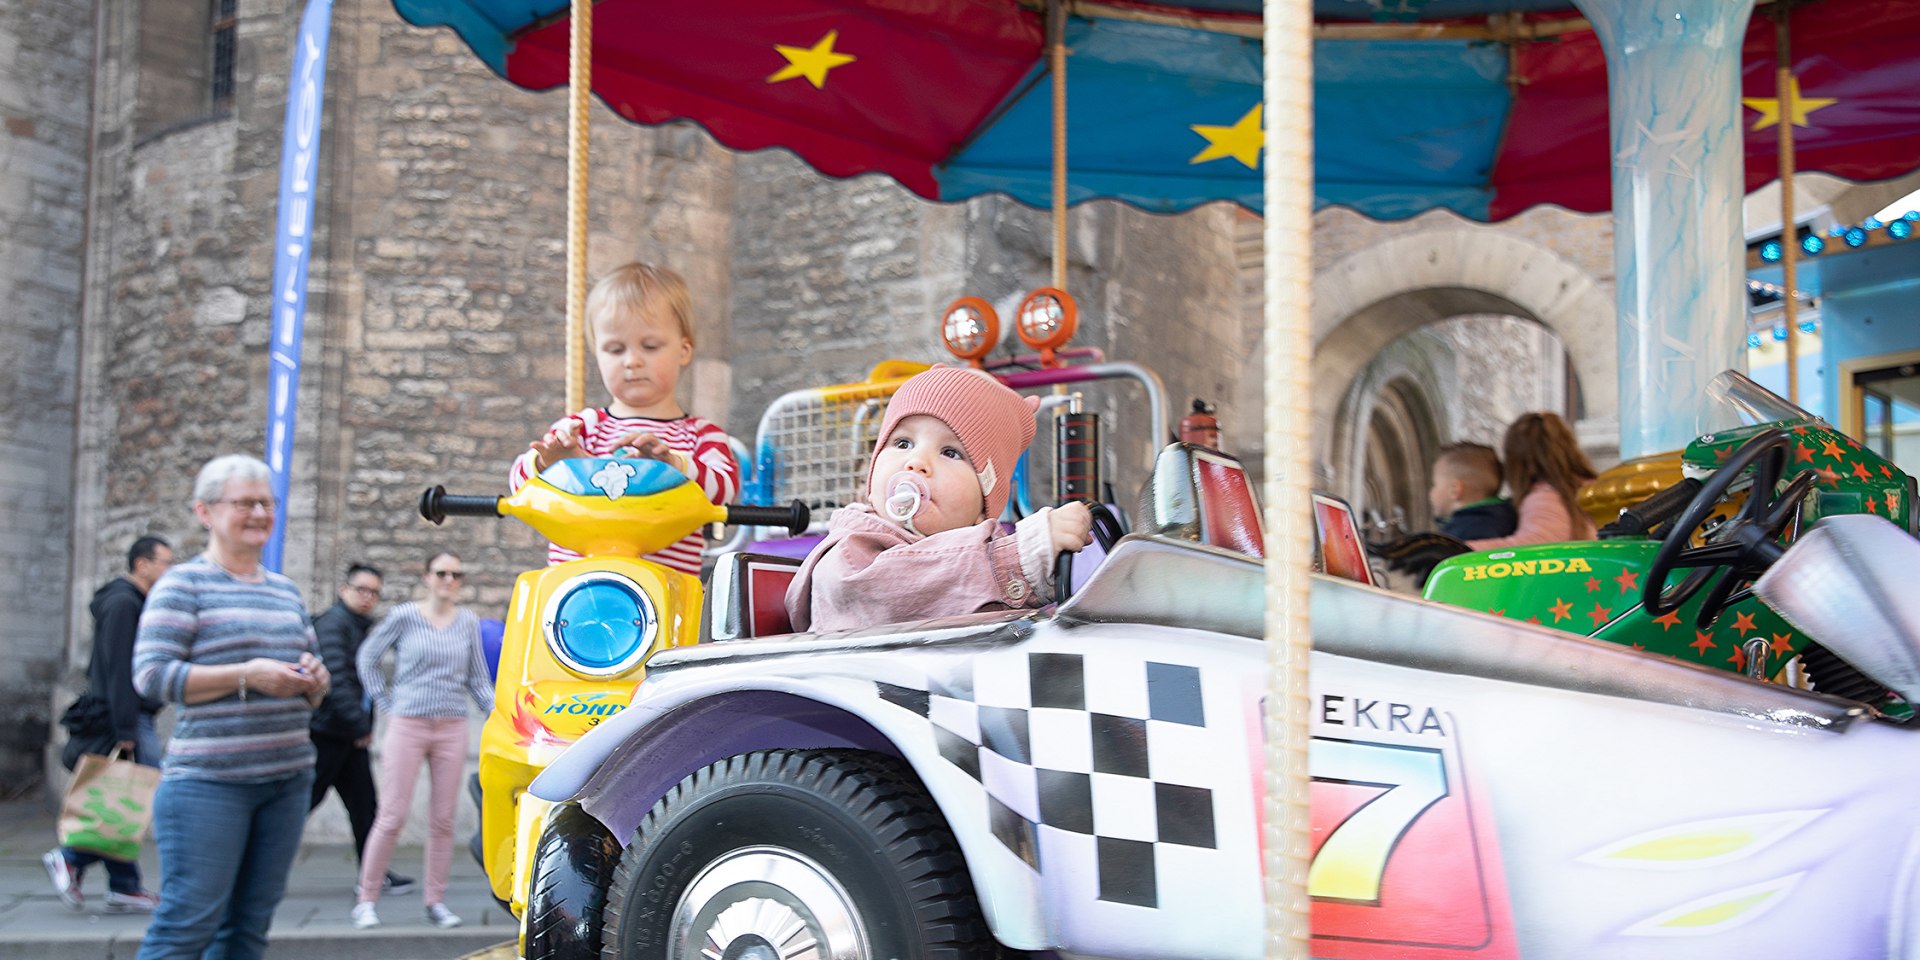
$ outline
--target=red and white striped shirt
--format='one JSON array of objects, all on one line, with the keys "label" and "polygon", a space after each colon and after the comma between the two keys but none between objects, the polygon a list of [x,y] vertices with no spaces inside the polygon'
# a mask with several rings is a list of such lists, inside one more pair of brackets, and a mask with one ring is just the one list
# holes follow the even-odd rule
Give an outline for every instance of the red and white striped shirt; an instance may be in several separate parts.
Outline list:
[{"label": "red and white striped shirt", "polygon": [[[710,421],[690,415],[668,420],[615,417],[602,408],[589,408],[555,422],[549,430],[557,430],[572,420],[581,423],[580,447],[592,456],[611,456],[621,438],[635,432],[650,432],[663,441],[668,448],[687,457],[692,477],[713,504],[732,502],[740,492],[740,470],[724,430]],[[704,533],[698,530],[646,558],[697,577],[701,568],[701,555],[705,542]],[[515,459],[510,472],[510,489],[516,491],[534,475],[535,453],[530,448]],[[579,555],[556,544],[549,544],[550,565],[578,559]]]}]

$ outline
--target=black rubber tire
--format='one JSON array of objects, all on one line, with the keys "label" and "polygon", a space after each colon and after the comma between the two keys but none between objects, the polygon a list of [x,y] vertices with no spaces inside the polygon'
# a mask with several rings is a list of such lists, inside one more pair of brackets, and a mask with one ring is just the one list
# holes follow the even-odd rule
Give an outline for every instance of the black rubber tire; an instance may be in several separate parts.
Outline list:
[{"label": "black rubber tire", "polygon": [[607,960],[665,960],[669,929],[682,895],[707,866],[725,854],[746,847],[771,847],[799,854],[817,863],[846,891],[866,931],[874,958],[898,960],[985,960],[1003,955],[980,914],[972,882],[951,831],[933,801],[902,762],[875,754],[838,750],[774,750],[735,756],[713,764],[685,778],[654,806],[633,834],[616,870],[606,905],[603,956]]},{"label": "black rubber tire", "polygon": [[601,953],[603,911],[612,875],[620,857],[619,847],[605,827],[572,802],[554,808],[536,850],[526,906],[526,960],[595,960]]}]

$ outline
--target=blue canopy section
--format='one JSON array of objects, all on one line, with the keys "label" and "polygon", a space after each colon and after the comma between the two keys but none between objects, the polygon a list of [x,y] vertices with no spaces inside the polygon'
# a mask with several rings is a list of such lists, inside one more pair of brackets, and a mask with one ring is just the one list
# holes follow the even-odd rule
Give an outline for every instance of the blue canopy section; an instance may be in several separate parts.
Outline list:
[{"label": "blue canopy section", "polygon": [[[1313,0],[1315,19],[1334,20],[1368,20],[1380,22],[1400,22],[1470,18],[1515,12],[1575,12],[1575,5],[1569,0]],[[1230,0],[1200,5],[1238,9]]]},{"label": "blue canopy section", "polygon": [[[1261,103],[1262,52],[1258,41],[1228,35],[1129,22],[1076,20],[1069,28],[1068,110],[1069,202],[1110,196],[1149,210],[1169,212],[1227,198],[1257,212],[1263,208],[1259,122],[1248,114]],[[1461,41],[1328,41],[1315,43],[1316,202],[1344,205],[1379,219],[1402,218],[1439,205],[1484,220],[1492,194],[1488,182],[1509,107],[1504,47]],[[976,139],[936,172],[943,199],[953,200],[1001,191],[1037,207],[1051,202],[1051,90],[1043,68],[1037,68]]]},{"label": "blue canopy section", "polygon": [[395,0],[395,7],[402,17],[417,26],[447,26],[452,28],[494,72],[504,78],[507,74],[506,63],[510,36],[525,26],[570,9],[570,0]]},{"label": "blue canopy section", "polygon": [[[1114,21],[1072,21],[1069,26],[1068,107],[1069,203],[1111,196],[1148,210],[1170,212],[1218,199],[1230,199],[1259,210],[1263,185],[1258,169],[1230,156],[1195,163],[1210,141],[1192,129],[1196,124],[1230,128],[1261,103],[1262,53],[1258,41],[1179,28]],[[1022,83],[1008,103],[956,157],[935,170],[943,199],[955,200],[991,192],[1005,192],[1026,203],[1043,208],[1051,203],[1051,91],[1043,63]]]}]

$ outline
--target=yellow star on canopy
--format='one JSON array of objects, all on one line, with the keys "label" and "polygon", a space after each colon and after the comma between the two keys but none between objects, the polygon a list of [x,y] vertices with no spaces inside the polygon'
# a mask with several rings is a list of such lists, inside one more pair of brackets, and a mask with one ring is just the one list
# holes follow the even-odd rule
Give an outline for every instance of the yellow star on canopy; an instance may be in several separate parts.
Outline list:
[{"label": "yellow star on canopy", "polygon": [[854,61],[856,56],[835,52],[833,47],[837,39],[837,30],[831,30],[810,48],[804,48],[776,44],[775,49],[788,61],[787,65],[767,78],[767,84],[776,83],[802,76],[817,89],[823,89],[829,70]]},{"label": "yellow star on canopy", "polygon": [[[1837,103],[1837,98],[1806,98],[1802,96],[1798,77],[1790,75],[1786,99],[1788,108],[1784,111],[1796,126],[1810,126],[1807,118],[1810,113]],[[1751,129],[1756,131],[1778,124],[1783,113],[1781,98],[1742,98],[1745,106],[1758,112],[1760,116]]]},{"label": "yellow star on canopy", "polygon": [[1231,126],[1193,124],[1189,128],[1208,141],[1208,145],[1190,160],[1189,164],[1198,164],[1231,156],[1250,169],[1257,169],[1260,153],[1264,146],[1264,132],[1262,128],[1262,104],[1257,104]]}]

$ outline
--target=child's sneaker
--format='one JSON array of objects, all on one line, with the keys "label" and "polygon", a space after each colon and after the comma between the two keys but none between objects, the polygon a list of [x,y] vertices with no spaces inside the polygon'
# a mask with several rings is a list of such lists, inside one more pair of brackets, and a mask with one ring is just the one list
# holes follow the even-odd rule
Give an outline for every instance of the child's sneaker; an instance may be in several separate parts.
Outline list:
[{"label": "child's sneaker", "polygon": [[427,906],[425,911],[427,919],[435,926],[443,929],[457,927],[463,923],[462,918],[455,914],[442,903],[435,903]]},{"label": "child's sneaker", "polygon": [[61,849],[54,849],[44,854],[41,859],[53,886],[64,904],[77,911],[84,909],[84,897],[80,888],[80,878]]},{"label": "child's sneaker", "polygon": [[137,891],[133,893],[123,893],[109,890],[105,902],[107,913],[153,913],[159,902],[157,895],[146,891]]},{"label": "child's sneaker", "polygon": [[378,926],[380,923],[374,903],[362,901],[355,904],[350,913],[351,922],[356,929],[366,929]]}]

